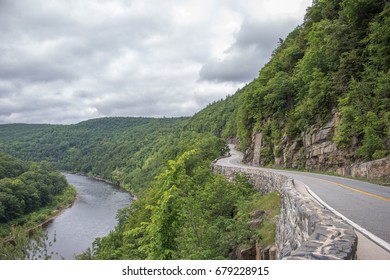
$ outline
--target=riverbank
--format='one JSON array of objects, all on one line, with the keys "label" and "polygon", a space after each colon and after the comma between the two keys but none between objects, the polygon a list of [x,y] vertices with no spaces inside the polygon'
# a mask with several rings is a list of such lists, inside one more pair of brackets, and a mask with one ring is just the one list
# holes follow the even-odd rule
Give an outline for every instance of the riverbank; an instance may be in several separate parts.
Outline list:
[{"label": "riverbank", "polygon": [[58,257],[54,255],[52,259],[61,259],[72,260],[78,255],[93,247],[93,242],[98,238],[102,238],[108,235],[118,225],[118,210],[128,207],[132,202],[131,196],[128,192],[121,189],[114,185],[95,179],[90,176],[86,176],[66,173],[65,175],[69,183],[73,184],[77,190],[77,199],[73,206],[55,219],[45,227],[48,240],[56,240],[50,247],[51,251],[58,253]]},{"label": "riverbank", "polygon": [[51,204],[37,211],[28,214],[11,221],[5,224],[0,225],[0,237],[1,239],[0,244],[3,244],[12,241],[12,229],[17,226],[21,226],[25,228],[26,232],[30,233],[36,229],[42,227],[51,222],[57,217],[65,210],[73,205],[77,198],[77,192],[74,186],[69,184],[69,187],[60,195],[56,196]]}]

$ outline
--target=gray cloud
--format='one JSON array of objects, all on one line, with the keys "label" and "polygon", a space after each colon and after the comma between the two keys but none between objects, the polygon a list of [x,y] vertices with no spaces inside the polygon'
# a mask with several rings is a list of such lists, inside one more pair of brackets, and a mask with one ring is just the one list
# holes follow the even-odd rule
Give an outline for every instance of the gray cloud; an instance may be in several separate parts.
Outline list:
[{"label": "gray cloud", "polygon": [[[264,0],[249,0],[244,2],[220,0],[157,1],[149,0],[94,0],[88,1],[66,0],[47,1],[43,0],[0,0],[0,123],[20,122],[55,123],[72,123],[91,118],[106,116],[175,116],[192,115],[210,102],[224,97],[255,77],[262,64],[267,60],[277,40],[298,24],[297,15],[291,15],[278,23],[273,19],[270,23],[260,22],[255,18],[262,18]],[[304,7],[297,13],[303,19]],[[312,1],[308,0],[293,0],[300,3]],[[225,53],[221,59],[215,53]]]},{"label": "gray cloud", "polygon": [[218,59],[212,58],[203,65],[200,71],[200,79],[207,80],[221,82],[231,81],[242,82],[246,82],[251,80],[256,77],[259,70],[270,58],[272,52],[276,46],[279,38],[285,38],[292,29],[291,27],[298,24],[297,20],[288,19],[273,21],[258,21],[254,19],[245,19],[235,37],[235,41],[225,52],[226,56],[222,59]]},{"label": "gray cloud", "polygon": [[200,71],[200,76],[201,80],[206,80],[220,82],[232,81],[237,82],[246,82],[256,77],[257,72],[259,69],[259,65],[264,64],[265,59],[265,55],[261,51],[254,48],[247,48],[244,53],[234,51],[229,53],[227,57],[223,59],[212,59],[206,62],[202,67]]},{"label": "gray cloud", "polygon": [[46,82],[56,80],[64,80],[69,81],[76,78],[76,75],[67,69],[59,66],[41,61],[33,62],[22,61],[22,64],[18,61],[11,63],[5,62],[0,60],[0,77],[4,80],[12,80],[16,79],[25,80],[29,82]]}]

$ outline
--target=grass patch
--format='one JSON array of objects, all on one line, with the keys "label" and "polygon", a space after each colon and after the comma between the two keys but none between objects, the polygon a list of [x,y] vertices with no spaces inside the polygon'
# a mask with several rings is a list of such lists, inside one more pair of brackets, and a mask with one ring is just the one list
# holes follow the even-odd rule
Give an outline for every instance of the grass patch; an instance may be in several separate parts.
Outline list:
[{"label": "grass patch", "polygon": [[[241,221],[241,228],[245,228],[245,225],[250,225],[246,236],[250,235],[250,237],[239,241],[240,247],[248,247],[252,246],[257,242],[264,246],[271,245],[271,246],[275,244],[276,221],[275,217],[280,214],[281,202],[281,197],[279,193],[271,193],[263,194],[255,193],[250,200],[243,203],[241,205],[238,216]],[[262,222],[259,224],[254,225],[254,221],[260,217],[256,215],[260,215]],[[255,214],[260,212],[261,214]]]},{"label": "grass patch", "polygon": [[281,198],[279,193],[266,193],[268,194],[261,195],[257,195],[253,201],[252,207],[252,211],[258,210],[262,210],[266,211],[267,215],[268,216],[272,218],[280,214],[280,208]]},{"label": "grass patch", "polygon": [[275,244],[276,226],[275,222],[271,220],[265,220],[261,225],[259,229],[259,234],[261,238],[259,241],[260,244],[264,246],[270,245],[274,245]]},{"label": "grass patch", "polygon": [[265,211],[264,219],[260,226],[258,230],[258,235],[259,237],[258,242],[262,245],[266,246],[267,245],[274,245],[275,243],[276,221],[275,217],[280,214],[281,202],[281,197],[279,193],[266,193],[268,194],[261,195],[254,203],[255,210],[261,210]]}]

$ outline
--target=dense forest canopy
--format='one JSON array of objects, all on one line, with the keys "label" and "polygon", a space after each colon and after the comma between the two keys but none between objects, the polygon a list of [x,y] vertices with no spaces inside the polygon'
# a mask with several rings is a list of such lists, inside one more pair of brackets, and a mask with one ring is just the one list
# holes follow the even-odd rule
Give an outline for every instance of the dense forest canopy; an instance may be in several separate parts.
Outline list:
[{"label": "dense forest canopy", "polygon": [[308,10],[303,24],[294,29],[285,39],[280,41],[269,62],[261,69],[257,78],[238,91],[234,96],[210,105],[192,118],[189,122],[197,131],[209,131],[225,137],[238,137],[241,149],[245,151],[253,142],[253,133],[262,133],[262,165],[272,165],[278,157],[296,141],[296,152],[303,147],[303,135],[313,126],[319,127],[336,118],[335,131],[332,140],[339,150],[348,151],[347,162],[364,161],[382,158],[389,155],[390,145],[390,7],[389,1],[375,0],[317,0]]},{"label": "dense forest canopy", "polygon": [[[188,119],[164,119],[104,118],[69,126],[11,125],[0,126],[1,143],[2,147],[13,153],[25,158],[50,161],[59,168],[103,177],[120,184],[137,194],[138,200],[118,214],[119,223],[115,231],[107,237],[97,240],[94,249],[78,257],[83,258],[116,259],[216,259],[235,257],[231,254],[239,244],[252,245],[263,236],[265,241],[271,243],[274,237],[274,222],[269,222],[264,228],[254,229],[250,226],[250,213],[262,207],[258,202],[260,197],[242,178],[235,182],[229,182],[222,176],[213,174],[210,169],[210,162],[228,151],[226,142],[208,131],[198,132],[188,127]],[[268,196],[272,201],[272,207],[266,208],[267,219],[271,220],[279,208],[279,196]],[[122,124],[113,129],[118,121]]]},{"label": "dense forest canopy", "polygon": [[[111,259],[132,258],[136,259],[221,258],[231,257],[231,251],[237,246],[263,240],[269,231],[248,227],[251,211],[264,207],[255,203],[261,199],[248,186],[244,178],[231,182],[210,172],[209,163],[227,152],[226,139],[234,138],[244,152],[253,144],[253,134],[262,133],[261,165],[272,165],[291,146],[296,153],[304,153],[304,135],[314,126],[320,127],[332,120],[336,120],[331,140],[338,149],[347,151],[344,159],[352,162],[379,159],[389,155],[390,141],[390,3],[382,0],[316,0],[308,10],[303,23],[277,44],[270,61],[260,71],[258,77],[231,96],[211,104],[191,118],[106,118],[86,121],[75,125],[32,125],[18,124],[0,125],[0,149],[21,159],[35,161],[48,161],[60,169],[104,177],[129,189],[138,195],[138,201],[118,214],[119,225],[109,236],[96,241],[93,249],[79,257]],[[22,176],[32,168],[13,159],[9,165],[0,165],[0,172],[9,176]],[[22,209],[16,208],[10,212],[14,216],[36,206],[27,202]],[[4,187],[7,191],[11,183],[5,179]],[[7,219],[5,211],[0,209],[0,217]],[[267,197],[277,205],[277,198]]]},{"label": "dense forest canopy", "polygon": [[[222,138],[237,137],[240,147],[244,152],[253,142],[253,133],[262,133],[261,165],[270,165],[294,144],[296,154],[302,152],[305,133],[314,125],[320,126],[336,118],[335,129],[332,139],[338,149],[347,151],[346,161],[350,162],[377,159],[388,156],[390,148],[390,29],[390,6],[387,1],[375,0],[318,0],[308,10],[303,23],[292,31],[285,39],[280,41],[269,62],[260,71],[258,77],[231,96],[211,104],[191,118],[167,119],[132,118],[111,118],[92,120],[69,126],[31,125],[0,125],[0,148],[19,158],[37,161],[44,160],[55,163],[57,168],[101,176],[128,186],[133,181],[135,189],[139,183],[144,187],[145,180],[137,180],[137,176],[148,169],[152,174],[149,179],[158,174],[167,160],[180,154],[187,149],[177,146],[179,135],[210,133]],[[151,171],[156,167],[158,172]],[[289,166],[288,160],[284,165]]]},{"label": "dense forest canopy", "polygon": [[38,210],[50,204],[69,187],[67,182],[64,176],[54,170],[46,164],[26,163],[0,151],[0,224],[7,223],[28,214]]},{"label": "dense forest canopy", "polygon": [[[106,118],[90,120],[74,125],[34,125],[18,124],[0,125],[0,148],[21,159],[35,161],[46,161],[51,163],[59,169],[102,177],[130,188],[130,182],[134,179],[133,190],[144,187],[147,182],[161,171],[169,158],[163,154],[177,154],[181,152],[180,147],[174,144],[177,139],[176,131],[180,131],[180,127],[184,124],[186,118],[165,118],[161,119],[143,118],[121,118]],[[141,173],[149,179],[137,175]]]}]

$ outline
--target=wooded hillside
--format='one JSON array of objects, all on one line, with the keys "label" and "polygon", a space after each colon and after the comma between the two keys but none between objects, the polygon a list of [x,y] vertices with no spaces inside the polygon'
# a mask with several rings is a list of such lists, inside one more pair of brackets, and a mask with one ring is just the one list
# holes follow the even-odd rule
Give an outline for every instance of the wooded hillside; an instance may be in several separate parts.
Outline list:
[{"label": "wooded hillside", "polygon": [[[271,60],[261,69],[257,78],[240,90],[234,96],[211,105],[196,115],[190,122],[191,126],[199,131],[209,131],[224,137],[237,137],[242,151],[246,152],[246,160],[253,164],[322,169],[333,169],[345,164],[382,158],[389,155],[390,143],[390,8],[388,1],[376,0],[317,0],[307,12],[304,22],[289,34],[285,40],[281,40],[273,53]],[[256,156],[254,151],[256,144],[260,153]]]},{"label": "wooded hillside", "polygon": [[[262,207],[255,202],[260,200],[248,187],[244,178],[232,183],[210,172],[209,162],[227,152],[226,139],[234,140],[245,153],[245,160],[254,165],[310,168],[331,170],[343,165],[390,156],[390,3],[382,0],[317,0],[307,12],[304,22],[277,45],[271,59],[259,73],[257,78],[231,96],[211,104],[191,118],[156,119],[140,118],[106,118],[86,121],[75,125],[0,125],[0,149],[22,159],[37,161],[49,161],[60,169],[104,177],[137,193],[138,201],[120,213],[118,228],[107,237],[96,241],[95,248],[80,257],[112,259],[129,258],[141,259],[204,258],[208,259],[232,257],[232,250],[241,244],[252,244],[265,238],[266,232],[248,227],[251,212]],[[24,170],[25,166],[16,162],[12,170]]]}]

